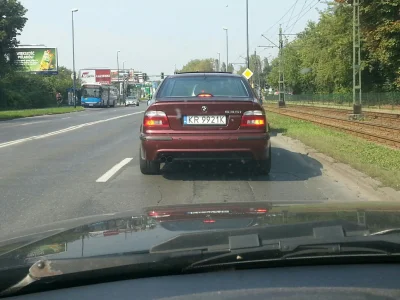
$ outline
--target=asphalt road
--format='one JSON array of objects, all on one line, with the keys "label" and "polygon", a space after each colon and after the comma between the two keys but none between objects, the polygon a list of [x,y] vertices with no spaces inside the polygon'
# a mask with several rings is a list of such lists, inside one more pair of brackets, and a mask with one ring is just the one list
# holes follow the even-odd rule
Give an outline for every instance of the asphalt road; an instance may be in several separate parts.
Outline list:
[{"label": "asphalt road", "polygon": [[130,210],[140,210],[143,206],[173,204],[242,201],[265,201],[300,202],[305,200],[314,202],[364,200],[357,189],[352,189],[347,183],[347,179],[340,178],[327,172],[319,161],[294,151],[277,137],[273,137],[273,163],[271,176],[254,176],[252,171],[242,165],[211,164],[173,164],[165,166],[161,175],[153,176],[145,176],[140,173],[138,157],[139,141],[139,128],[145,103],[138,107],[122,107],[106,109],[88,109],[83,112],[52,116],[39,117],[0,122],[0,236],[29,227],[45,224],[60,220],[91,215]]}]

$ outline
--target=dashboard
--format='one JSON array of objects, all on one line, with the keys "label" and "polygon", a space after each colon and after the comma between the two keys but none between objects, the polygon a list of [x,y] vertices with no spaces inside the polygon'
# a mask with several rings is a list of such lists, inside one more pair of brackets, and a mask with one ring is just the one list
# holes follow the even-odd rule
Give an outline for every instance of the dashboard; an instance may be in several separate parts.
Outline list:
[{"label": "dashboard", "polygon": [[224,271],[216,272],[169,276],[136,279],[105,283],[51,291],[8,298],[9,299],[77,299],[81,300],[92,299],[163,299],[167,300],[190,299],[317,299],[366,299],[370,300],[381,299],[400,299],[400,268],[398,264],[361,264],[357,265],[327,265],[287,267]]}]

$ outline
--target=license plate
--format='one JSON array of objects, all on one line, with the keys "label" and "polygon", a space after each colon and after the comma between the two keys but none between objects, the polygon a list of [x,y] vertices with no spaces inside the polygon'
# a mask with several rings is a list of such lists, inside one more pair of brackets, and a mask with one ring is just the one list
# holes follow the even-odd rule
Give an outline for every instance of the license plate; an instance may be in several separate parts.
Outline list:
[{"label": "license plate", "polygon": [[202,116],[184,116],[183,119],[183,124],[186,125],[226,125],[226,116],[224,115],[206,115]]},{"label": "license plate", "polygon": [[89,106],[93,106],[93,104],[89,104]]}]

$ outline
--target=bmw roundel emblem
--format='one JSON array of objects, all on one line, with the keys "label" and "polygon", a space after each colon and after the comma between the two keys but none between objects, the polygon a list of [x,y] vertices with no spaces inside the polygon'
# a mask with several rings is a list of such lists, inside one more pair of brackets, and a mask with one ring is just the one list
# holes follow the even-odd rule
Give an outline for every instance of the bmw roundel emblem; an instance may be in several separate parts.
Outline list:
[{"label": "bmw roundel emblem", "polygon": [[206,112],[207,110],[207,106],[202,106],[201,108],[202,112]]}]

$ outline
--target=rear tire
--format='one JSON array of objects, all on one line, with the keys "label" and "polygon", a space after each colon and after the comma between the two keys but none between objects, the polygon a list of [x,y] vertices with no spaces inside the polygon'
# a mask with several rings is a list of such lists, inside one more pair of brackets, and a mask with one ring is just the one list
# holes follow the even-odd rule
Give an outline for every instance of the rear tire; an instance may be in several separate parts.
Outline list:
[{"label": "rear tire", "polygon": [[156,161],[151,161],[143,159],[142,158],[142,151],[140,148],[139,158],[140,162],[140,170],[142,174],[147,175],[156,175],[160,173],[160,163]]},{"label": "rear tire", "polygon": [[269,175],[271,168],[272,162],[271,147],[269,147],[269,155],[268,159],[255,161],[255,168],[258,174],[259,173],[261,175]]}]

